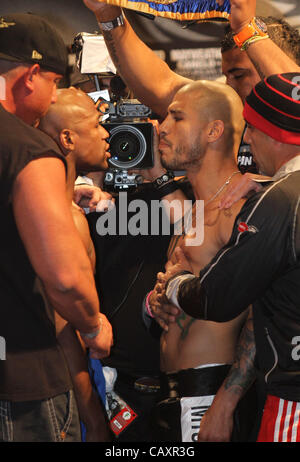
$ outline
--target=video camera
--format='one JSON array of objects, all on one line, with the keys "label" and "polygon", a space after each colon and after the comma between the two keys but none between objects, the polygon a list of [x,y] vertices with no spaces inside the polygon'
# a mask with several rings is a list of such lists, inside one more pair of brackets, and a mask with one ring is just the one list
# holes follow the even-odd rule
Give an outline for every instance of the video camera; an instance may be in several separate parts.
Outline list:
[{"label": "video camera", "polygon": [[[113,100],[109,102],[101,96],[101,91],[89,93],[97,104],[99,111],[104,115],[102,125],[109,133],[110,152],[111,156],[108,162],[110,167],[105,176],[104,182],[108,189],[125,190],[136,187],[143,182],[143,177],[137,173],[129,174],[127,170],[151,168],[154,162],[153,147],[153,136],[154,126],[148,121],[152,114],[150,109],[135,99],[124,99],[112,92]],[[113,79],[121,79],[117,76],[113,77],[115,69],[110,59],[103,37],[98,34],[79,33],[74,39],[73,50],[76,55],[76,63],[82,74],[93,75],[96,85],[98,81],[98,77],[111,75]],[[97,91],[101,86],[97,85]]]},{"label": "video camera", "polygon": [[129,174],[127,170],[145,169],[153,166],[153,124],[147,121],[151,115],[151,109],[135,100],[122,99],[114,102],[106,102],[102,100],[108,108],[104,113],[109,115],[108,120],[101,125],[109,132],[110,153],[111,157],[109,161],[110,168],[107,172],[104,181],[106,185],[118,190],[123,190],[138,186],[143,180],[142,176],[138,174]]}]

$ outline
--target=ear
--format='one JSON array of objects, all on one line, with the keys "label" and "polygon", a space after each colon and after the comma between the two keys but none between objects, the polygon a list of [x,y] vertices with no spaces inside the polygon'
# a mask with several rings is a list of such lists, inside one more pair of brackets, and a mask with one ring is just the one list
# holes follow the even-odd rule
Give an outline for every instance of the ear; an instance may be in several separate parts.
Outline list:
[{"label": "ear", "polygon": [[60,132],[59,139],[60,143],[62,148],[68,151],[74,151],[75,149],[75,132],[69,129],[64,129]]},{"label": "ear", "polygon": [[31,91],[35,90],[34,89],[35,79],[39,74],[40,72],[40,68],[39,64],[35,64],[31,66],[30,66],[24,76],[25,82],[25,86]]},{"label": "ear", "polygon": [[207,142],[212,143],[219,140],[223,134],[224,132],[224,122],[221,120],[214,120],[207,125]]}]

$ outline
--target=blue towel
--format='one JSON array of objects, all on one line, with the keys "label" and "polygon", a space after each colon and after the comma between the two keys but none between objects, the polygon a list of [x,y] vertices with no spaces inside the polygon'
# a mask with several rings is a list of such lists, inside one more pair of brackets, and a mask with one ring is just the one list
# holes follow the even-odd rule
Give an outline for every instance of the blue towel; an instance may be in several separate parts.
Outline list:
[{"label": "blue towel", "polygon": [[[100,361],[92,358],[88,357],[88,363],[91,382],[94,388],[97,392],[105,407],[106,397],[105,379],[103,373],[102,365]],[[84,425],[81,421],[81,425],[82,441],[85,442],[86,440],[86,430]]]},{"label": "blue towel", "polygon": [[130,9],[156,16],[165,17],[171,19],[187,21],[223,19],[228,21],[230,14],[230,0],[225,0],[224,4],[221,6],[214,0],[155,0],[151,1],[145,0],[100,0],[109,4],[116,5],[121,7]]}]

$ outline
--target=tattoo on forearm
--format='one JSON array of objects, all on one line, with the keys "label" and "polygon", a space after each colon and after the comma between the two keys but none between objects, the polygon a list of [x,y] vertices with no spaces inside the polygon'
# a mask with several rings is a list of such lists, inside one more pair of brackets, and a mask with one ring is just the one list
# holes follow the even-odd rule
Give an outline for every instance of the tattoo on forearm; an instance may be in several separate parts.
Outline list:
[{"label": "tattoo on forearm", "polygon": [[119,73],[121,74],[121,64],[119,60],[117,50],[114,39],[111,32],[109,31],[103,31],[103,35],[105,39],[106,45],[110,54],[111,57]]},{"label": "tattoo on forearm", "polygon": [[254,63],[256,69],[259,75],[262,80],[265,79],[266,76],[265,75],[258,63]]},{"label": "tattoo on forearm", "polygon": [[230,389],[234,393],[242,395],[249,387],[253,382],[255,378],[254,360],[256,351],[255,344],[253,326],[253,319],[249,318],[245,324],[237,348],[236,358],[227,378],[225,382],[225,389]]}]

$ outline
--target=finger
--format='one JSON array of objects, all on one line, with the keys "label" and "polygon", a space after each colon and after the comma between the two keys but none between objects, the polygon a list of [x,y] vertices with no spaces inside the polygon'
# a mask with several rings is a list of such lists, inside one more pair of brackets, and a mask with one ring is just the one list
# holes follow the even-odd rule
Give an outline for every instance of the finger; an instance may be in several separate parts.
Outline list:
[{"label": "finger", "polygon": [[156,290],[157,294],[162,294],[165,290],[165,283],[157,283],[157,287]]},{"label": "finger", "polygon": [[189,266],[189,263],[185,254],[182,248],[180,247],[176,247],[174,252],[177,259],[177,263],[184,265],[188,264]]},{"label": "finger", "polygon": [[167,316],[172,318],[172,323],[181,311],[174,305],[169,303],[165,303],[163,304],[163,308],[164,314],[165,312]]},{"label": "finger", "polygon": [[160,271],[157,275],[157,281],[160,283],[165,283],[166,279],[165,273],[161,272]]},{"label": "finger", "polygon": [[115,206],[115,202],[109,199],[102,199],[96,204],[95,209],[98,212],[106,212],[113,209]]},{"label": "finger", "polygon": [[222,209],[227,209],[231,207],[238,199],[239,201],[238,195],[233,191],[228,191],[228,192],[220,201],[218,205],[219,208]]},{"label": "finger", "polygon": [[165,332],[168,332],[169,328],[167,323],[164,323],[166,322],[162,319],[160,318],[156,318],[155,317],[156,321]]}]

